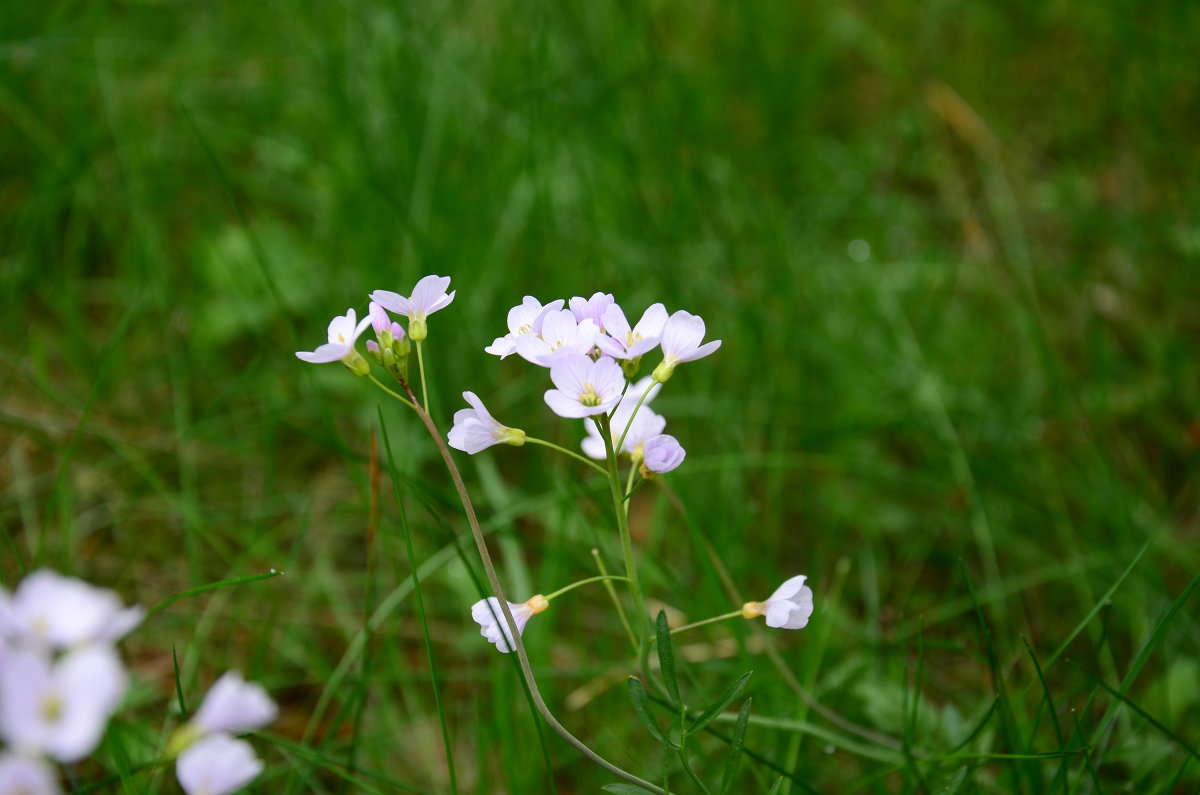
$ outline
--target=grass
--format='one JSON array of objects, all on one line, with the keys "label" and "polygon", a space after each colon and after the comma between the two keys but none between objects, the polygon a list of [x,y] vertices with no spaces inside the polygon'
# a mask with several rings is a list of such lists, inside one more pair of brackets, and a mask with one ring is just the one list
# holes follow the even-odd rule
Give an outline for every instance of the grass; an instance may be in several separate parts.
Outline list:
[{"label": "grass", "polygon": [[[481,639],[467,614],[483,580],[455,494],[419,421],[341,367],[305,367],[291,353],[319,342],[327,320],[378,288],[406,291],[423,273],[451,274],[459,297],[433,320],[426,350],[432,413],[444,430],[465,388],[479,393],[501,420],[574,450],[582,432],[544,410],[542,372],[482,353],[524,293],[547,299],[607,290],[635,312],[654,300],[702,314],[722,351],[679,370],[655,405],[690,452],[684,468],[632,497],[630,517],[644,591],[679,624],[730,611],[800,571],[811,576],[819,609],[806,631],[785,634],[727,622],[677,636],[679,685],[699,712],[747,670],[753,709],[742,727],[739,699],[667,761],[629,705],[627,635],[600,585],[566,594],[525,636],[548,703],[591,747],[642,777],[691,792],[687,764],[712,788],[724,777],[733,735],[745,737],[733,791],[846,792],[1187,792],[1199,787],[1200,631],[1194,616],[1200,434],[1199,162],[1193,155],[1200,12],[1185,3],[902,6],[611,2],[510,6],[479,3],[8,3],[0,30],[0,519],[4,583],[41,564],[77,574],[152,606],[183,592],[124,645],[138,684],[102,752],[71,779],[149,793],[173,787],[169,770],[144,769],[178,717],[226,667],[264,681],[284,707],[280,721],[256,743],[268,761],[259,792],[592,792],[613,781],[536,720],[512,664]],[[458,458],[508,590],[522,597],[595,574],[594,547],[614,574],[622,569],[603,477],[551,451],[529,447]],[[385,419],[401,502],[388,489],[378,411]],[[408,525],[425,619],[405,545]]]}]

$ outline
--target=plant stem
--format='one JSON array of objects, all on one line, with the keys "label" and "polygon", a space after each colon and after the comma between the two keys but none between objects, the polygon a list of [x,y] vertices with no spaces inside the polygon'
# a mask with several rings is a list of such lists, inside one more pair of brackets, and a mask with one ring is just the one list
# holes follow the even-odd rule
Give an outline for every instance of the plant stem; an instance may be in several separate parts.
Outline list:
[{"label": "plant stem", "polygon": [[372,374],[368,372],[367,376],[376,386],[411,409],[416,410],[415,404],[386,386],[382,383]]},{"label": "plant stem", "polygon": [[622,449],[623,444],[628,433],[632,426],[637,413],[651,391],[658,382],[655,382],[651,387],[644,391],[638,401],[617,443],[616,448],[618,452]]},{"label": "plant stem", "polygon": [[647,632],[648,614],[634,561],[631,537],[626,509],[624,503],[616,453],[613,447],[610,421],[603,414],[597,420],[606,449],[609,468],[609,484],[618,525],[626,571],[638,616],[634,632],[639,641],[639,648],[644,648],[643,640]]},{"label": "plant stem", "polygon": [[578,587],[595,582],[604,581],[623,581],[628,582],[628,578],[619,576],[607,575],[603,575],[580,580],[544,596],[545,600],[550,601]]},{"label": "plant stem", "polygon": [[741,609],[728,613],[681,626],[670,630],[670,634],[672,635],[709,624],[733,618],[743,616]]},{"label": "plant stem", "polygon": [[[419,374],[421,383],[422,395],[421,405],[428,409],[427,387],[423,357],[423,341],[417,341],[415,344],[419,368]],[[413,402],[415,403],[415,396],[413,396]]]},{"label": "plant stem", "polygon": [[[637,640],[631,628],[623,607],[610,581],[605,581],[605,588],[613,602],[621,622],[629,638],[635,654],[638,652],[639,648]],[[591,553],[601,574],[607,576],[608,572],[598,549],[592,548]]]},{"label": "plant stem", "polygon": [[528,436],[525,436],[525,443],[540,445],[552,449],[572,457],[591,467],[606,477],[608,476],[608,471],[593,461],[579,454],[548,441]]}]

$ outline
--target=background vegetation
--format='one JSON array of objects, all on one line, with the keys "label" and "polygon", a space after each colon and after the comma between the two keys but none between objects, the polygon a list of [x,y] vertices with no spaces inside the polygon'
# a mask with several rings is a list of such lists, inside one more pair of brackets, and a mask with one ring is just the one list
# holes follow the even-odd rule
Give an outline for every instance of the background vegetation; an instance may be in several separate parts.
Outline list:
[{"label": "background vegetation", "polygon": [[[738,790],[763,792],[784,772],[788,792],[1190,792],[1200,783],[1200,634],[1194,603],[1198,552],[1200,160],[1196,156],[1200,7],[1187,3],[774,3],[214,2],[16,2],[0,13],[0,511],[5,583],[36,564],[73,572],[148,605],[194,585],[278,568],[285,576],[176,602],[125,644],[139,687],[113,734],[134,760],[152,757],[175,719],[161,712],[173,693],[172,649],[192,700],[227,666],[264,681],[283,704],[258,792],[450,791],[448,771],[403,541],[404,514],[412,529],[460,792],[593,792],[612,780],[551,734],[541,739],[511,664],[479,637],[466,609],[478,596],[473,550],[453,551],[466,528],[449,483],[415,417],[383,404],[407,513],[370,477],[379,395],[340,367],[306,367],[291,354],[321,342],[327,320],[378,287],[405,292],[423,273],[451,274],[459,298],[431,324],[432,403],[444,428],[464,389],[477,391],[503,420],[573,447],[582,431],[548,415],[542,371],[482,353],[524,293],[547,299],[606,290],[637,311],[654,300],[702,314],[723,350],[680,371],[656,405],[690,453],[669,489],[638,492],[632,513],[648,590],[685,621],[731,610],[721,566],[746,598],[762,598],[791,573],[809,573],[819,607],[808,630],[765,634],[740,621],[681,636],[697,704],[752,668],[753,716]],[[602,480],[544,450],[507,448],[461,460],[512,593],[523,597],[593,573],[592,546],[617,554]],[[550,703],[594,748],[641,775],[658,776],[662,755],[632,715],[624,689],[628,653],[601,588],[583,588],[537,619],[526,636]],[[843,719],[894,739],[893,746],[854,735],[796,697],[800,685]],[[719,779],[726,745],[709,735],[695,745],[697,770]],[[170,792],[170,775],[142,774],[132,786]],[[102,762],[79,767],[80,782],[103,778]]]}]

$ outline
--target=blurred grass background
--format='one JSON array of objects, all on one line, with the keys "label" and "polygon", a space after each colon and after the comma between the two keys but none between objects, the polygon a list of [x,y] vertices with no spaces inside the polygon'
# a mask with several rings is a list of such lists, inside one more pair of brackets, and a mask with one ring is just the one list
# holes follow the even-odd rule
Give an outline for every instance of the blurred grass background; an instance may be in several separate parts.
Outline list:
[{"label": "blurred grass background", "polygon": [[[173,647],[191,700],[226,666],[264,680],[285,706],[258,792],[356,792],[368,780],[380,791],[450,791],[396,501],[381,489],[376,577],[369,578],[370,453],[380,395],[339,366],[306,367],[291,354],[322,342],[327,320],[378,287],[406,292],[423,273],[451,274],[459,298],[431,321],[432,408],[444,429],[465,388],[479,393],[502,421],[573,447],[582,430],[548,415],[543,371],[482,353],[525,293],[543,300],[609,290],[632,315],[656,300],[703,315],[720,354],[680,370],[656,405],[690,455],[668,482],[692,518],[689,523],[662,489],[639,492],[631,509],[649,594],[690,621],[732,609],[712,559],[722,562],[746,598],[762,598],[791,573],[809,573],[819,611],[805,632],[761,634],[738,622],[686,636],[696,703],[751,668],[755,717],[738,791],[764,791],[785,770],[787,792],[1187,792],[1199,785],[1200,630],[1188,598],[1196,581],[1200,271],[1198,6],[1186,3],[721,3],[265,2],[13,2],[0,11],[0,514],[5,582],[37,564],[76,573],[148,605],[193,585],[279,568],[286,576],[175,603],[125,644],[141,684],[114,733],[134,759],[150,758],[170,725]],[[612,780],[551,734],[544,752],[514,671],[467,618],[478,591],[452,540],[467,531],[448,481],[416,419],[384,404],[418,557],[461,792],[592,792]],[[619,559],[601,480],[539,449],[500,449],[461,461],[513,596],[551,590],[593,572],[591,546]],[[662,762],[625,699],[626,646],[601,589],[585,588],[560,601],[525,634],[549,699],[567,725],[616,763],[653,778]],[[856,739],[808,708],[764,653],[764,642],[836,714],[899,740],[907,754]],[[719,779],[725,745],[699,738],[696,769]],[[147,774],[138,785],[170,792],[169,775]],[[364,645],[364,610],[378,617]]]}]

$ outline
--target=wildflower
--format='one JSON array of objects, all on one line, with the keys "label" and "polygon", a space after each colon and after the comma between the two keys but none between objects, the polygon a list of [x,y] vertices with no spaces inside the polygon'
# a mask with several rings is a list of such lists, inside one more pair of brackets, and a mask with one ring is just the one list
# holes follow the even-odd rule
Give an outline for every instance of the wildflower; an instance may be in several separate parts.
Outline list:
[{"label": "wildflower", "polygon": [[42,760],[5,752],[0,755],[0,793],[7,795],[61,795],[54,770]]},{"label": "wildflower", "polygon": [[549,368],[561,358],[575,354],[588,354],[594,349],[599,332],[596,323],[589,319],[578,322],[570,310],[550,311],[542,316],[540,334],[528,333],[515,337],[515,351],[529,362]]},{"label": "wildflower", "polygon": [[373,300],[369,305],[368,315],[377,337],[376,341],[367,341],[366,346],[372,360],[383,367],[401,382],[407,381],[407,358],[410,352],[410,345],[405,330],[398,322],[392,321],[383,307]]},{"label": "wildflower", "polygon": [[145,614],[145,609],[139,606],[123,608],[119,597],[113,591],[96,587],[79,579],[63,576],[51,570],[41,569],[26,576],[11,595],[0,588],[0,635],[19,645],[26,643],[60,649],[91,643],[114,643],[140,623]]},{"label": "wildflower", "polygon": [[614,296],[596,291],[588,300],[578,296],[570,298],[568,305],[577,321],[582,322],[590,319],[602,332],[604,328],[603,318],[605,311],[611,306],[615,305]]},{"label": "wildflower", "polygon": [[742,615],[748,619],[765,615],[767,627],[791,629],[799,629],[806,626],[813,611],[813,594],[811,589],[805,585],[806,575],[798,575],[786,580],[765,602],[747,602],[742,609]]},{"label": "wildflower", "polygon": [[686,453],[675,437],[667,434],[661,434],[648,439],[643,446],[643,457],[642,472],[643,476],[650,477],[654,475],[667,473],[677,468],[684,460]]},{"label": "wildflower", "polygon": [[472,408],[458,410],[454,416],[453,426],[448,435],[449,445],[472,455],[494,445],[503,443],[518,446],[524,445],[526,435],[523,430],[509,427],[500,424],[492,417],[480,399],[472,392],[463,392],[463,397]]},{"label": "wildflower", "polygon": [[[494,596],[476,602],[472,607],[472,617],[481,627],[481,635],[496,646],[502,653],[510,653],[516,646],[498,599]],[[522,634],[527,622],[532,616],[544,611],[550,604],[545,597],[539,594],[522,604],[508,602],[519,635]]]},{"label": "wildflower", "polygon": [[[626,453],[636,460],[641,458],[641,446],[650,438],[662,433],[667,420],[649,408],[649,404],[663,387],[648,376],[630,386],[613,413],[610,423],[611,443],[615,449],[624,433],[624,441],[618,453]],[[588,435],[582,441],[581,446],[585,455],[595,459],[604,459],[607,454],[602,435],[596,422],[586,418],[584,422]],[[641,405],[637,413],[633,413],[640,401]]]},{"label": "wildflower", "polygon": [[13,750],[24,753],[46,754],[64,763],[73,763],[83,758],[96,748],[111,716],[127,688],[127,675],[114,650],[106,645],[92,645],[69,653],[53,663],[47,655],[24,649],[11,651],[0,673],[0,734]]},{"label": "wildflower", "polygon": [[312,352],[296,352],[296,356],[302,360],[311,363],[328,363],[340,360],[356,374],[365,376],[369,371],[369,365],[355,350],[355,344],[358,338],[371,322],[371,317],[364,318],[361,322],[356,323],[356,311],[351,307],[345,315],[335,317],[328,326],[328,342],[319,346]]},{"label": "wildflower", "polygon": [[653,377],[660,382],[665,382],[671,377],[677,364],[696,360],[711,354],[721,346],[721,340],[712,341],[701,345],[705,332],[705,325],[703,319],[680,309],[670,317],[663,326],[660,343],[665,358],[653,371]]},{"label": "wildflower", "polygon": [[263,770],[263,763],[258,759],[249,743],[236,739],[225,733],[216,733],[198,740],[179,756],[176,763],[176,773],[178,781],[187,795],[227,795],[244,787],[254,780]]},{"label": "wildflower", "polygon": [[560,312],[564,303],[563,299],[554,300],[543,306],[537,299],[531,296],[525,296],[521,304],[510,309],[507,316],[509,334],[495,339],[491,346],[484,348],[485,352],[499,356],[502,360],[516,351],[516,338],[526,335],[540,336],[543,318],[548,314]]},{"label": "wildflower", "polygon": [[278,713],[278,707],[261,685],[246,682],[238,671],[228,671],[213,684],[191,722],[205,734],[219,732],[242,732],[264,727],[274,721]]},{"label": "wildflower", "polygon": [[408,333],[412,340],[419,342],[427,337],[427,316],[447,306],[452,302],[456,291],[445,292],[451,281],[450,277],[441,277],[434,275],[427,275],[418,281],[413,290],[411,297],[407,298],[391,291],[377,290],[371,293],[370,298],[387,310],[406,316],[409,320]]},{"label": "wildflower", "polygon": [[546,390],[544,397],[546,402],[555,413],[564,418],[579,418],[609,412],[620,399],[622,389],[625,383],[621,369],[612,359],[604,358],[594,361],[584,354],[575,354],[561,359],[551,367],[550,376],[557,389]]},{"label": "wildflower", "polygon": [[631,327],[621,307],[615,303],[608,306],[602,317],[602,326],[608,336],[598,337],[597,344],[603,352],[618,359],[635,360],[658,345],[664,326],[668,319],[665,307],[660,303],[655,303],[648,308],[635,326]]}]

